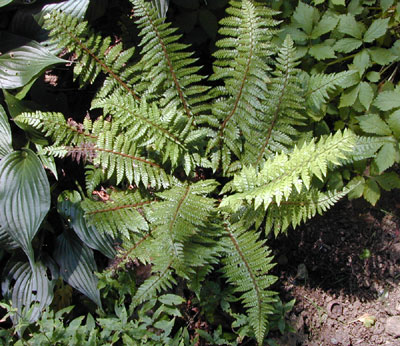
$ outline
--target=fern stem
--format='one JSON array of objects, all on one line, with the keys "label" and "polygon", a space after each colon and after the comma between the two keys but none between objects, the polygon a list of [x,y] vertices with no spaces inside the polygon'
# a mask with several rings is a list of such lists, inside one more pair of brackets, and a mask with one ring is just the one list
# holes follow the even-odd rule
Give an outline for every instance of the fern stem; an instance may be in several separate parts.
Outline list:
[{"label": "fern stem", "polygon": [[178,213],[184,201],[188,195],[190,190],[190,186],[189,184],[186,188],[185,192],[182,197],[179,201],[177,207],[175,211],[172,219],[169,226],[169,230],[171,231],[176,220],[178,216]]},{"label": "fern stem", "polygon": [[140,207],[144,205],[150,204],[154,202],[156,202],[159,200],[154,200],[150,201],[147,201],[134,204],[131,204],[114,207],[112,208],[100,209],[92,211],[86,213],[87,215],[91,215],[101,213],[105,213],[114,211],[122,209],[135,208]]}]

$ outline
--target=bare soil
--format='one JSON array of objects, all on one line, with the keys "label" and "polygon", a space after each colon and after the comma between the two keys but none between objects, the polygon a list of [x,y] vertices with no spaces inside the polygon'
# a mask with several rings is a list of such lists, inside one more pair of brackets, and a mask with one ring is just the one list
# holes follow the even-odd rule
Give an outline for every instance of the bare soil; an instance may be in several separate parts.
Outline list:
[{"label": "bare soil", "polygon": [[295,297],[296,303],[288,318],[295,332],[273,338],[277,344],[286,346],[347,345],[400,345],[400,199],[397,191],[383,197],[377,206],[373,207],[362,200],[350,201],[344,200],[321,217],[316,217],[299,229],[289,232],[287,236],[280,237],[271,244],[273,249],[278,249],[276,254],[278,262],[276,273],[280,278],[281,297],[285,302]]}]

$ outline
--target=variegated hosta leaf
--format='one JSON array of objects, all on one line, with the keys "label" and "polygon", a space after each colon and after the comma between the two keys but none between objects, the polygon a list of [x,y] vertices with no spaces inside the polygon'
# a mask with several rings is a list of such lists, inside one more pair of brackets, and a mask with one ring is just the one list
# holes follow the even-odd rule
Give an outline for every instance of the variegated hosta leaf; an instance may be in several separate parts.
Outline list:
[{"label": "variegated hosta leaf", "polygon": [[12,143],[11,130],[9,122],[6,114],[4,109],[0,104],[0,160],[9,153],[11,153],[13,150],[11,143]]}]

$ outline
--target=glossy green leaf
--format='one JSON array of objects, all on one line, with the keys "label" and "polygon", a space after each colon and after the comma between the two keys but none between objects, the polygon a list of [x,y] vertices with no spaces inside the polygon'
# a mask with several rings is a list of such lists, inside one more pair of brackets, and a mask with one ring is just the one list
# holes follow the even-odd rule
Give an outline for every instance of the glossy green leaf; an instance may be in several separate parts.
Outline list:
[{"label": "glossy green leaf", "polygon": [[375,20],[374,20],[370,27],[367,30],[364,35],[363,40],[364,42],[368,42],[369,43],[382,36],[387,32],[388,26],[389,18],[381,19],[383,18]]},{"label": "glossy green leaf", "polygon": [[35,153],[28,149],[12,152],[4,157],[0,162],[0,224],[8,229],[13,240],[21,246],[30,259],[34,261],[31,243],[50,207],[50,186],[45,172],[40,161]]},{"label": "glossy green leaf", "polygon": [[324,44],[316,44],[311,46],[309,50],[309,54],[318,60],[322,60],[336,57],[334,50],[332,47]]},{"label": "glossy green leaf", "polygon": [[364,106],[366,110],[368,110],[373,100],[374,94],[374,92],[370,84],[366,82],[361,82],[360,84],[359,99],[360,103]]},{"label": "glossy green leaf", "polygon": [[378,95],[375,100],[374,105],[378,108],[383,111],[386,111],[394,109],[400,107],[400,90],[395,90],[391,91],[384,91],[378,94]]},{"label": "glossy green leaf", "polygon": [[354,38],[345,38],[338,40],[335,44],[333,48],[337,51],[339,52],[348,53],[358,48],[362,45],[362,41],[358,39]]},{"label": "glossy green leaf", "polygon": [[311,35],[314,22],[318,20],[319,14],[317,9],[300,1],[299,1],[298,5],[292,17],[293,19],[298,25],[306,34]]},{"label": "glossy green leaf", "polygon": [[368,115],[358,116],[357,119],[359,120],[361,129],[365,132],[371,134],[375,134],[384,136],[388,136],[392,134],[390,127],[388,126],[384,120],[382,120],[380,116],[376,114],[366,114]]},{"label": "glossy green leaf", "polygon": [[0,0],[0,7],[3,7],[13,2],[15,0]]},{"label": "glossy green leaf", "polygon": [[83,20],[84,17],[89,5],[90,0],[70,0],[61,2],[49,4],[44,6],[42,10],[37,14],[34,17],[38,24],[42,26],[44,22],[44,17],[48,14],[54,11],[61,11],[65,13],[69,14],[75,18]]},{"label": "glossy green leaf", "polygon": [[80,205],[81,197],[77,191],[63,191],[63,193],[59,196],[57,210],[65,218],[71,227],[82,241],[89,247],[99,251],[111,259],[115,257],[116,251],[113,247],[114,241],[110,235],[105,233],[100,234],[94,226],[88,226],[84,217],[84,212]]},{"label": "glossy green leaf", "polygon": [[65,60],[59,58],[52,54],[44,47],[35,41],[30,41],[21,47],[17,47],[5,53],[0,56],[0,88],[5,89],[12,89],[21,87],[28,83],[34,78],[41,74],[48,67],[55,64],[68,62]]},{"label": "glossy green leaf", "polygon": [[395,162],[396,154],[396,149],[393,143],[385,143],[380,150],[377,155],[374,161],[379,169],[379,173],[381,173],[392,166]]},{"label": "glossy green leaf", "polygon": [[94,273],[97,269],[92,250],[85,245],[77,238],[72,233],[64,232],[59,236],[57,237],[54,254],[54,258],[60,267],[60,273],[63,279],[70,285],[88,297],[100,307],[101,307],[100,293],[97,287],[98,280]]},{"label": "glossy green leaf", "polygon": [[0,104],[0,160],[5,156],[13,151],[12,145],[12,141],[11,130],[10,125],[8,121],[7,115],[3,107]]},{"label": "glossy green leaf", "polygon": [[378,185],[375,180],[369,178],[364,186],[363,196],[367,201],[373,205],[377,204],[376,203],[379,199],[381,194],[380,189]]},{"label": "glossy green leaf", "polygon": [[390,127],[394,134],[397,138],[398,140],[400,137],[400,110],[396,110],[395,112],[391,113],[387,121]]},{"label": "glossy green leaf", "polygon": [[351,36],[358,39],[362,39],[363,32],[365,31],[365,26],[361,23],[357,22],[354,16],[348,13],[347,15],[341,15],[339,23],[338,30],[343,33]]},{"label": "glossy green leaf", "polygon": [[12,317],[15,324],[22,316],[26,318],[31,322],[36,321],[40,316],[43,309],[50,305],[53,298],[53,292],[54,280],[48,277],[47,268],[42,262],[36,262],[32,267],[29,262],[19,261],[12,261],[5,267],[2,284],[2,294],[7,299],[11,299],[13,307],[18,308],[18,313]]},{"label": "glossy green leaf", "polygon": [[369,49],[368,50],[372,61],[375,62],[380,65],[387,65],[396,60],[397,57],[388,49],[386,49],[379,47],[374,47]]}]

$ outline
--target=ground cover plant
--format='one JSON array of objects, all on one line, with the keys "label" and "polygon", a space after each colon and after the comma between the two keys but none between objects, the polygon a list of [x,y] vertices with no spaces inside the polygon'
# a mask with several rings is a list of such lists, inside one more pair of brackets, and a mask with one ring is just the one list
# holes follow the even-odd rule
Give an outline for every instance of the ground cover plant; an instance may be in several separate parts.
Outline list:
[{"label": "ground cover plant", "polygon": [[[7,259],[2,286],[3,303],[18,335],[3,330],[3,340],[47,344],[69,341],[77,344],[121,341],[125,344],[195,344],[201,341],[212,344],[238,344],[250,338],[263,345],[270,329],[289,330],[283,318],[294,302],[283,304],[271,287],[278,279],[269,273],[274,265],[268,240],[326,210],[348,193],[376,202],[375,185],[387,189],[399,186],[396,173],[383,173],[397,161],[398,105],[392,102],[397,91],[391,82],[382,91],[363,81],[364,74],[377,77],[367,63],[361,72],[356,62],[356,54],[372,56],[371,65],[387,65],[396,61],[396,45],[384,52],[367,46],[350,58],[337,57],[334,52],[348,53],[387,35],[399,10],[388,3],[375,13],[379,17],[354,37],[348,33],[346,21],[352,21],[362,5],[353,6],[354,14],[344,12],[343,4],[318,2],[325,12],[302,2],[279,13],[264,3],[247,0],[230,2],[224,19],[220,21],[212,74],[206,77],[186,44],[182,44],[175,30],[164,20],[165,8],[140,0],[132,0],[132,16],[140,36],[138,47],[124,48],[124,43],[96,33],[82,18],[87,7],[66,2],[43,10],[37,18],[50,35],[50,40],[26,45],[3,56],[4,61],[26,61],[26,51],[42,54],[42,64],[22,81],[12,71],[23,66],[7,65],[11,77],[2,79],[2,89],[27,86],[17,92],[3,92],[8,111],[27,136],[22,145],[14,145],[6,111],[1,107],[0,218],[2,248],[12,254]],[[50,65],[66,62],[54,56],[64,48],[63,57],[70,60],[78,86],[83,89],[94,83],[97,87],[87,116],[79,119],[59,112],[28,110],[29,104],[22,101],[37,74]],[[47,166],[56,176],[70,165],[69,159],[86,171],[66,188],[54,182],[51,187],[43,165]],[[80,318],[69,306],[72,297],[71,286],[91,300]],[[331,70],[322,64],[312,68],[308,56],[317,60],[336,59],[332,66],[354,58],[354,67]],[[347,110],[331,131],[323,116],[338,114],[342,108]],[[343,47],[346,33],[352,36],[353,49]],[[364,172],[367,166],[379,168],[367,178]],[[291,22],[280,23],[279,18],[291,12]],[[387,63],[379,63],[381,54],[392,54]],[[355,176],[351,164],[362,169],[363,176]],[[335,51],[325,57],[327,45]],[[195,324],[190,314],[201,315]],[[331,108],[326,105],[334,98]]]}]

